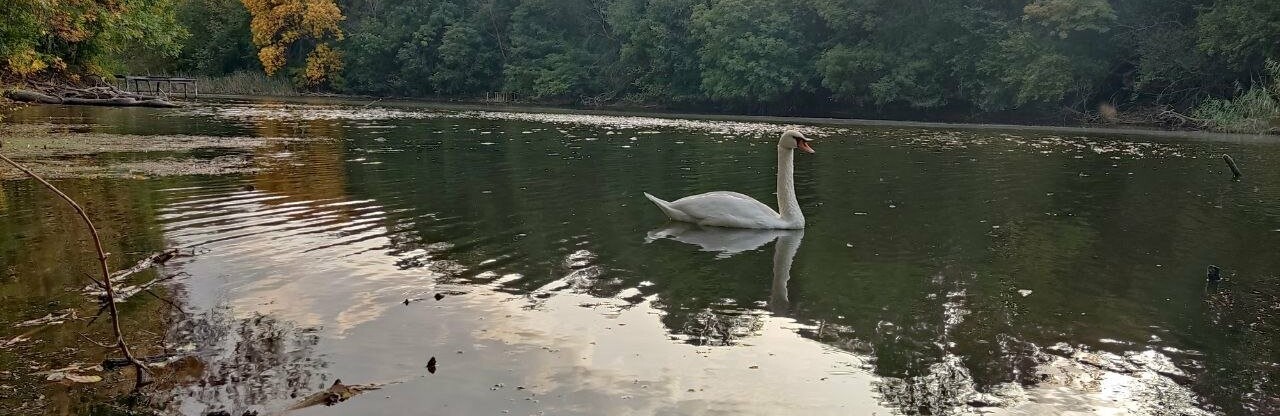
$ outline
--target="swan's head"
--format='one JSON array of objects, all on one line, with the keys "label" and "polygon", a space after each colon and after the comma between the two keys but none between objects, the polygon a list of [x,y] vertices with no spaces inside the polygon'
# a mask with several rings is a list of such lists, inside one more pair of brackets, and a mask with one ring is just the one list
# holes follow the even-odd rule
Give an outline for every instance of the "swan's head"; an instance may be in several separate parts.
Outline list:
[{"label": "swan's head", "polygon": [[811,140],[807,138],[800,132],[792,130],[786,130],[780,137],[778,146],[782,149],[798,149],[807,153],[815,153],[814,149],[808,144]]}]

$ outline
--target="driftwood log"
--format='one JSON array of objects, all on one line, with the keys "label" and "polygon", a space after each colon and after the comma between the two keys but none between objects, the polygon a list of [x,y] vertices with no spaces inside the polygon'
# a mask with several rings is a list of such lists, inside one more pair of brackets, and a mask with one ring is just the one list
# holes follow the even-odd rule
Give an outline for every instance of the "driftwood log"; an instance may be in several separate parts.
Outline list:
[{"label": "driftwood log", "polygon": [[110,85],[81,88],[37,82],[29,85],[29,89],[23,88],[6,91],[5,96],[14,101],[45,104],[115,106],[172,108],[181,106],[161,97],[149,96],[123,91]]}]

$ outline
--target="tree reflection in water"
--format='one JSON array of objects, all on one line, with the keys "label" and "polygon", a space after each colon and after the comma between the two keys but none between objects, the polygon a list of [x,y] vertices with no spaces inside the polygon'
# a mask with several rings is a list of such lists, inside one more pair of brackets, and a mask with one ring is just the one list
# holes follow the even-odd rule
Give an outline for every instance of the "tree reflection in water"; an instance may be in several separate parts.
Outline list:
[{"label": "tree reflection in water", "polygon": [[229,308],[218,307],[182,322],[175,330],[175,338],[181,342],[198,346],[197,353],[205,368],[190,387],[173,391],[177,393],[194,395],[195,400],[182,400],[187,406],[204,405],[207,409],[174,409],[186,414],[201,414],[224,409],[236,415],[249,410],[282,410],[261,408],[265,404],[281,405],[303,397],[312,392],[327,387],[330,381],[325,370],[327,363],[316,355],[315,348],[319,341],[318,328],[300,328],[287,321],[281,321],[271,316],[255,313],[249,317],[238,318],[231,315]]}]

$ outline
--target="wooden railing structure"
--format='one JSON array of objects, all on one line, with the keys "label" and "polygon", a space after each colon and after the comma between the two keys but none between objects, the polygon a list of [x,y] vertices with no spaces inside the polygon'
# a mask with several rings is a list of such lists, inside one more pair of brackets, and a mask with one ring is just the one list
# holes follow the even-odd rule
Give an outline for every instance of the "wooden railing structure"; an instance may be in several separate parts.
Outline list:
[{"label": "wooden railing structure", "polygon": [[198,96],[199,92],[197,81],[193,78],[181,77],[154,76],[116,75],[117,79],[121,81],[121,89],[139,94],[162,95],[180,94],[184,97]]}]

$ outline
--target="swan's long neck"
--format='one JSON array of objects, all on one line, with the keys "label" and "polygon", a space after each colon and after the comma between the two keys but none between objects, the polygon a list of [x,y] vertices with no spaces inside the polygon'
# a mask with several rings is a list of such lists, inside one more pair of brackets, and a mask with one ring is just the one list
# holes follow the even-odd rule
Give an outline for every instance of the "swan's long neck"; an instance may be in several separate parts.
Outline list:
[{"label": "swan's long neck", "polygon": [[783,221],[803,223],[804,218],[795,195],[793,172],[794,168],[793,163],[793,158],[794,150],[780,147],[778,147],[778,156],[777,193],[779,212]]}]

